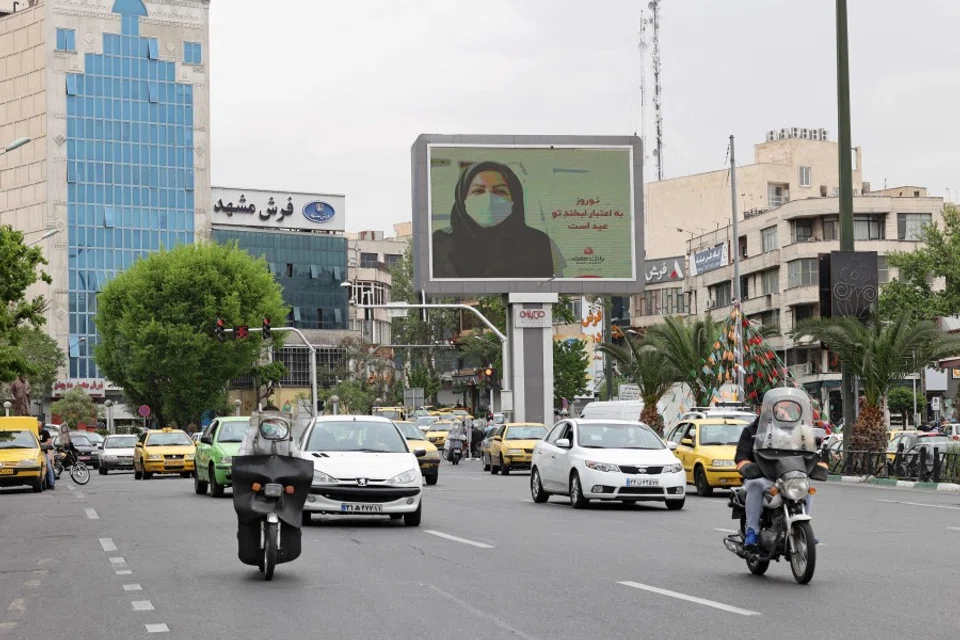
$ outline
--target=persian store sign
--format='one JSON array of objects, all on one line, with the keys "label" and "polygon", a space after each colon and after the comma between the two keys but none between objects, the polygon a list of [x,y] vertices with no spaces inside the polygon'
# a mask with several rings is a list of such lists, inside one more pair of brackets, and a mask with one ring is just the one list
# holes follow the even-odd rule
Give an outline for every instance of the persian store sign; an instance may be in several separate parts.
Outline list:
[{"label": "persian store sign", "polygon": [[552,327],[552,310],[549,308],[530,308],[532,309],[521,308],[514,306],[514,328],[548,328]]},{"label": "persian store sign", "polygon": [[343,196],[218,188],[214,187],[212,191],[211,223],[215,224],[246,227],[306,230],[318,230],[343,231],[345,227],[345,200]]}]

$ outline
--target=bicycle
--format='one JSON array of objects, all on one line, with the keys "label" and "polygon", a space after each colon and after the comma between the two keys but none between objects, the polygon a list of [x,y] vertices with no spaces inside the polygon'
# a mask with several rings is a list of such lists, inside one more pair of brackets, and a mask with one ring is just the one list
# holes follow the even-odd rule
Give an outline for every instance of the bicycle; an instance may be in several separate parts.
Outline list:
[{"label": "bicycle", "polygon": [[69,468],[71,478],[77,485],[85,485],[90,481],[91,475],[88,467],[83,462],[78,460],[75,452],[72,450],[59,450],[55,460],[54,469],[56,477],[59,478],[65,468]]}]

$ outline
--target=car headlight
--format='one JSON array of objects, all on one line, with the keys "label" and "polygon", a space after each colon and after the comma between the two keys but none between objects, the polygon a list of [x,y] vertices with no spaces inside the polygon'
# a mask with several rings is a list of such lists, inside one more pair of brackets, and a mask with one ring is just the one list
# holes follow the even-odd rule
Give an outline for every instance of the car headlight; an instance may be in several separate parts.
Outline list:
[{"label": "car headlight", "polygon": [[232,456],[228,456],[226,455],[221,457],[220,464],[223,465],[228,465],[232,463]]},{"label": "car headlight", "polygon": [[783,493],[790,501],[797,501],[805,498],[809,491],[810,487],[808,478],[804,477],[795,477],[783,480]]},{"label": "car headlight", "polygon": [[17,466],[21,468],[36,468],[40,466],[40,463],[35,460],[31,459],[20,460]]},{"label": "car headlight", "polygon": [[162,460],[164,456],[157,454],[151,454],[147,456],[148,460]]},{"label": "car headlight", "polygon": [[663,467],[662,473],[677,473],[682,471],[682,464],[671,464]]},{"label": "car headlight", "polygon": [[435,451],[430,451],[425,454],[424,459],[429,460],[438,460],[440,459],[440,455],[438,451],[434,450]]},{"label": "car headlight", "polygon": [[313,484],[336,484],[339,482],[335,478],[319,470],[315,469],[313,475]]},{"label": "car headlight", "polygon": [[733,460],[715,459],[711,461],[711,466],[716,467],[734,467],[735,463]]},{"label": "car headlight", "polygon": [[508,455],[522,455],[523,452],[522,449],[509,449],[508,451]]},{"label": "car headlight", "polygon": [[411,469],[395,476],[386,481],[387,484],[408,484],[416,481],[418,473],[416,469]]},{"label": "car headlight", "polygon": [[186,454],[185,456],[185,460],[190,461],[194,460],[195,456],[194,454]]},{"label": "car headlight", "polygon": [[585,461],[585,466],[589,469],[604,472],[620,472],[620,469],[618,465],[608,463],[591,461]]}]

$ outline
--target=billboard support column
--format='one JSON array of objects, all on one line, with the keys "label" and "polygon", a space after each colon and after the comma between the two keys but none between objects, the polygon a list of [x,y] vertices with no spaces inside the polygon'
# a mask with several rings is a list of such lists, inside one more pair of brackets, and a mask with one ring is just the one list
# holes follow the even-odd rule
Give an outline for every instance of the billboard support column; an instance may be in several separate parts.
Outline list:
[{"label": "billboard support column", "polygon": [[509,294],[507,315],[511,349],[511,379],[514,392],[514,421],[549,423],[553,415],[553,335],[552,308],[558,301],[559,295],[551,293],[537,294]]}]

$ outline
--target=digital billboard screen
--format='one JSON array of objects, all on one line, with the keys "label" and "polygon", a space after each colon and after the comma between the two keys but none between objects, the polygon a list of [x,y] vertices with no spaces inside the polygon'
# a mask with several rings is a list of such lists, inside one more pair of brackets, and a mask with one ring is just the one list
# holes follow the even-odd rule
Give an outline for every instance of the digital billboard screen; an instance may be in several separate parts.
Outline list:
[{"label": "digital billboard screen", "polygon": [[[533,290],[522,283],[532,283],[536,290],[566,292],[597,291],[596,285],[608,282],[614,292],[636,293],[642,246],[642,212],[634,186],[638,174],[636,144],[519,144],[435,143],[426,145],[426,198],[420,205],[426,224],[417,225],[417,249],[427,260],[418,259],[422,286],[429,292],[458,293]],[[550,288],[536,288],[549,280]],[[469,286],[484,283],[482,290]]]}]

